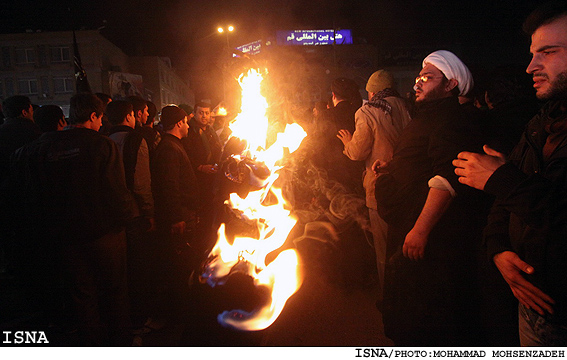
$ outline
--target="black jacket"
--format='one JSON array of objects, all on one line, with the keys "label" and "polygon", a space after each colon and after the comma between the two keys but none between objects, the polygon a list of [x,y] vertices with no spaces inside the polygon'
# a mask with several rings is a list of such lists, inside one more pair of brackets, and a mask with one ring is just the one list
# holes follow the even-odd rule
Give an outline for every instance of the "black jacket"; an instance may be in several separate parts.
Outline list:
[{"label": "black jacket", "polygon": [[87,128],[73,128],[68,130],[45,133],[37,140],[19,149],[12,159],[12,169],[9,184],[11,191],[11,200],[18,226],[24,229],[36,226],[48,235],[67,241],[82,242],[97,239],[110,232],[121,229],[132,216],[132,198],[126,186],[122,161],[116,144],[105,136]]},{"label": "black jacket", "polygon": [[555,300],[555,316],[565,324],[567,320],[567,151],[567,133],[563,131],[561,141],[547,160],[542,157],[543,149],[548,137],[547,127],[549,123],[567,121],[566,105],[558,102],[550,102],[530,121],[520,141],[510,156],[510,162],[496,170],[485,185],[485,191],[494,195],[497,199],[492,209],[484,235],[489,257],[506,250],[514,251],[526,262],[535,268],[533,275],[525,275],[527,279]]},{"label": "black jacket", "polygon": [[25,118],[18,117],[16,118],[7,118],[0,128],[0,180],[4,179],[8,176],[9,162],[14,151],[26,144],[31,142],[39,137],[42,133],[40,128],[32,121]]},{"label": "black jacket", "polygon": [[155,155],[151,164],[152,170],[152,191],[154,195],[155,207],[155,216],[158,227],[162,229],[168,229],[173,224],[183,221],[188,221],[196,209],[198,189],[196,177],[190,160],[181,142],[181,140],[173,135],[165,133],[156,149]]}]

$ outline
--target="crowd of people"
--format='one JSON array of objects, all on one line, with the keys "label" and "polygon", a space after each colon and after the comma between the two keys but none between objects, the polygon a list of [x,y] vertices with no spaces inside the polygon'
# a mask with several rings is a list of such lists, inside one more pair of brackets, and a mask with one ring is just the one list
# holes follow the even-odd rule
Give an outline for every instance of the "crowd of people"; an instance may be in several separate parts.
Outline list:
[{"label": "crowd of people", "polygon": [[[398,346],[462,346],[567,345],[567,253],[565,244],[567,104],[567,6],[563,1],[542,6],[529,16],[523,28],[531,38],[532,60],[526,70],[533,78],[536,97],[527,90],[520,74],[501,68],[486,85],[481,98],[471,96],[475,87],[471,70],[452,52],[438,49],[424,58],[414,86],[415,97],[411,100],[397,93],[395,76],[383,68],[373,73],[366,82],[367,101],[363,101],[358,85],[349,78],[336,78],[331,85],[332,102],[316,104],[306,138],[296,156],[295,210],[323,209],[320,219],[332,224],[338,248],[354,256],[370,257],[374,269],[348,275],[349,279],[374,276],[379,295],[376,304],[382,314],[386,334]],[[10,258],[14,273],[31,286],[30,298],[40,299],[48,315],[61,319],[61,311],[70,311],[85,345],[131,345],[133,333],[149,331],[186,312],[188,294],[187,279],[201,264],[215,241],[218,213],[224,201],[219,166],[227,155],[225,132],[212,126],[211,104],[201,102],[192,107],[169,105],[161,109],[157,128],[155,104],[138,97],[116,100],[102,94],[78,93],[71,98],[68,120],[59,107],[46,105],[34,110],[29,98],[17,95],[3,100],[2,109],[6,118],[0,129],[1,208],[3,253]],[[344,219],[354,220],[341,229]],[[360,245],[363,237],[371,246]]]}]

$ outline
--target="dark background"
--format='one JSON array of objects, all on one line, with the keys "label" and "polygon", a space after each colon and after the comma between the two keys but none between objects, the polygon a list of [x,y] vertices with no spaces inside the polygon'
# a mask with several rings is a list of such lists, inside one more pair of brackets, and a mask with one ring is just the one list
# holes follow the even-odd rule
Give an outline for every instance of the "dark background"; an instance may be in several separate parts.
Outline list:
[{"label": "dark background", "polygon": [[355,42],[376,45],[381,52],[397,48],[428,47],[433,51],[443,47],[457,52],[468,63],[477,67],[494,67],[501,64],[527,65],[529,57],[528,40],[521,30],[523,19],[542,1],[484,0],[477,1],[441,0],[426,1],[330,0],[206,0],[104,0],[100,1],[70,0],[2,0],[0,32],[22,32],[28,29],[45,31],[102,28],[101,33],[130,55],[150,55],[169,56],[178,69],[190,68],[192,59],[197,56],[211,56],[212,51],[226,44],[226,38],[215,33],[218,26],[232,24],[238,29],[230,37],[231,45],[236,46],[275,35],[275,30],[352,28]]}]

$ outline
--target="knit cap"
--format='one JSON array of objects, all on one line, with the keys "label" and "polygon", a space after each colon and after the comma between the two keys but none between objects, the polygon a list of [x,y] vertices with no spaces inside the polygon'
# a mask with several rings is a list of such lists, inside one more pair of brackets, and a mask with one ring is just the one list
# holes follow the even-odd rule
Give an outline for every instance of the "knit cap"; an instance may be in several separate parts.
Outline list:
[{"label": "knit cap", "polygon": [[161,112],[160,121],[162,125],[166,128],[174,125],[185,118],[187,114],[184,110],[179,107],[175,105],[168,105],[163,108]]},{"label": "knit cap", "polygon": [[366,89],[368,92],[377,93],[387,88],[394,88],[394,79],[391,73],[385,70],[378,70],[371,75],[367,82]]}]

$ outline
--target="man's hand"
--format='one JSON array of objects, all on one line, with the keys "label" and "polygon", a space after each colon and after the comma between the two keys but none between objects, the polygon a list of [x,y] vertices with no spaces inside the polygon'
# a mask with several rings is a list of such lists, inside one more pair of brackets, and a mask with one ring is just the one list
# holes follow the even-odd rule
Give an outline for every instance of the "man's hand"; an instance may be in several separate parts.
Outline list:
[{"label": "man's hand", "polygon": [[542,315],[546,312],[552,314],[553,310],[552,305],[555,303],[553,299],[539,289],[528,281],[522,276],[522,272],[529,274],[534,273],[534,268],[525,262],[521,260],[517,254],[511,251],[505,251],[494,256],[493,260],[503,277],[510,287],[514,295],[520,303]]},{"label": "man's hand", "polygon": [[186,222],[184,221],[182,221],[171,225],[171,233],[174,234],[179,234],[181,235],[185,233],[186,227]]},{"label": "man's hand", "polygon": [[462,152],[458,154],[458,159],[453,160],[452,164],[456,167],[455,172],[459,177],[459,182],[480,190],[484,190],[486,183],[495,170],[506,163],[505,155],[496,151],[485,145],[483,148],[486,155],[468,152]]},{"label": "man's hand", "polygon": [[406,236],[405,241],[403,247],[403,252],[404,256],[412,260],[417,261],[423,259],[425,252],[425,248],[427,244],[428,240],[428,235],[418,231],[414,227]]},{"label": "man's hand", "polygon": [[339,130],[338,134],[336,135],[342,142],[345,147],[352,139],[352,135],[348,130],[344,129],[341,129],[343,130]]},{"label": "man's hand", "polygon": [[381,173],[383,173],[388,172],[387,168],[389,164],[389,162],[378,159],[373,163],[373,164],[371,168],[375,174],[375,176],[377,176]]}]

